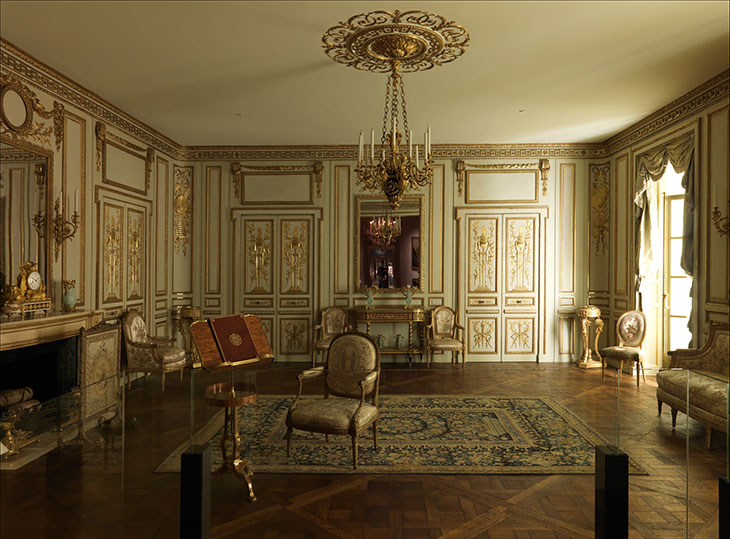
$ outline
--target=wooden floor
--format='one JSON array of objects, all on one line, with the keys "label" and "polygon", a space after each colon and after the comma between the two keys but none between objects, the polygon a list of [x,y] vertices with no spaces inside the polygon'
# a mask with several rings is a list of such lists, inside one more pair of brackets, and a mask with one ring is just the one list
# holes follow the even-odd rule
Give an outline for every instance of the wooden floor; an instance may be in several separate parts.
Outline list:
[{"label": "wooden floor", "polygon": [[[229,474],[212,479],[212,536],[264,538],[338,537],[417,538],[425,537],[494,538],[593,537],[594,478],[590,475],[379,475],[259,474],[253,477],[258,502],[248,503],[242,484]],[[105,449],[74,443],[59,448],[16,471],[0,473],[0,537],[136,538],[179,537],[179,474],[153,474],[160,462],[189,436],[191,376],[187,371],[183,383],[170,378],[163,394],[157,377],[136,381],[125,395],[127,416],[137,421],[122,433],[106,433],[108,442]],[[585,371],[568,364],[494,364],[472,363],[463,368],[438,363],[428,369],[422,366],[384,365],[380,394],[446,394],[516,396],[551,395],[611,441],[617,440],[615,374],[612,369],[602,383],[599,370]],[[637,389],[633,377],[624,376],[620,394],[620,446],[650,473],[630,476],[630,533],[632,537],[685,538],[686,507],[685,416],[680,415],[676,431],[672,431],[669,409],[658,418],[653,376]],[[690,419],[689,537],[718,537],[717,477],[724,474],[726,448],[724,434],[715,433],[711,451],[704,448],[704,426]],[[258,374],[259,393],[295,393],[295,375],[306,365],[276,364]],[[206,422],[216,410],[205,406],[201,396],[205,385],[219,380],[197,370],[193,382],[195,428]]]}]

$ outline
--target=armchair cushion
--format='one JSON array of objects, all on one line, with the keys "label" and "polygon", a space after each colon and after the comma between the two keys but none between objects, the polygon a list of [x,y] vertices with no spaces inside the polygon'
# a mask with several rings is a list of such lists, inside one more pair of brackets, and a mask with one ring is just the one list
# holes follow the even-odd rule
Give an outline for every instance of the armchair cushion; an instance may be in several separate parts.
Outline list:
[{"label": "armchair cushion", "polygon": [[601,355],[605,357],[634,360],[637,361],[644,356],[641,349],[637,348],[622,346],[612,346],[601,349]]},{"label": "armchair cushion", "polygon": [[461,350],[463,347],[463,343],[459,340],[451,338],[446,337],[440,338],[431,339],[430,344],[431,349],[436,350]]},{"label": "armchair cushion", "polygon": [[186,359],[185,350],[183,349],[170,346],[159,346],[156,350],[157,355],[162,361],[163,365],[167,368],[173,368],[177,363],[181,363],[181,366],[184,365]]},{"label": "armchair cushion", "polygon": [[308,399],[300,400],[296,408],[291,411],[290,418],[291,425],[295,428],[302,426],[307,430],[311,429],[317,431],[348,431],[354,414],[355,430],[369,424],[377,418],[378,411],[376,407],[367,403],[363,404],[359,412],[355,414],[360,403],[356,400],[347,398],[334,398],[320,399]]}]

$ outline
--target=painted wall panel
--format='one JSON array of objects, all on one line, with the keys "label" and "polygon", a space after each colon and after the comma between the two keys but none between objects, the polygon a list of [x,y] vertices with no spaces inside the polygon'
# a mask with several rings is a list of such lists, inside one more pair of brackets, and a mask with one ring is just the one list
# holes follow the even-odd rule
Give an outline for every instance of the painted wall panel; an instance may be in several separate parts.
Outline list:
[{"label": "painted wall panel", "polygon": [[615,185],[613,211],[615,216],[614,226],[615,238],[613,258],[613,294],[625,296],[628,294],[629,274],[633,267],[633,263],[630,259],[630,241],[629,236],[632,232],[631,221],[633,216],[632,195],[629,179],[628,156],[624,154],[616,158],[615,165]]},{"label": "painted wall panel", "polygon": [[135,153],[130,151],[123,147],[110,142],[106,144],[105,167],[106,174],[105,179],[117,186],[122,186],[131,190],[142,193],[146,192],[146,163],[144,159]]},{"label": "painted wall panel", "polygon": [[466,171],[466,202],[480,204],[486,203],[516,201],[538,201],[538,172],[531,172],[506,170],[504,171]]},{"label": "painted wall panel", "polygon": [[728,106],[725,106],[708,114],[707,129],[707,180],[708,188],[704,192],[707,205],[705,212],[707,217],[706,229],[707,233],[704,257],[707,262],[707,273],[705,297],[706,302],[727,305],[730,285],[730,254],[728,236],[721,236],[712,222],[712,211],[716,207],[721,215],[727,218],[730,213],[730,206],[727,202],[730,198],[730,159],[728,133],[729,133]]},{"label": "painted wall panel", "polygon": [[205,235],[205,294],[219,294],[221,290],[221,268],[222,206],[221,166],[206,166],[205,171],[206,182],[205,203],[206,214]]},{"label": "painted wall panel", "polygon": [[245,174],[243,178],[242,203],[270,203],[274,204],[289,203],[312,203],[312,179],[311,174]]}]

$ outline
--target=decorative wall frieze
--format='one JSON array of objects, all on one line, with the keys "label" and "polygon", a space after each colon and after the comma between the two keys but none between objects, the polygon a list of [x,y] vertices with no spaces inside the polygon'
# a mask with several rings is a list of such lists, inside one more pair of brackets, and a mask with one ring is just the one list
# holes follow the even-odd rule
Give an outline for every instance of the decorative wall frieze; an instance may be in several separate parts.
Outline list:
[{"label": "decorative wall frieze", "polygon": [[[54,100],[52,110],[46,110],[35,93],[18,79],[3,73],[0,77],[0,81],[2,88],[0,95],[0,133],[14,140],[33,142],[42,146],[50,146],[50,134],[54,135],[56,150],[60,150],[64,134],[64,105]],[[24,111],[14,111],[21,114],[18,118],[11,118],[8,114],[12,111],[6,110],[6,98],[15,93],[22,102]],[[35,121],[35,114],[44,119],[53,119],[52,127]]]},{"label": "decorative wall frieze", "polygon": [[468,169],[489,170],[499,171],[508,170],[516,170],[539,171],[543,196],[547,196],[548,184],[548,175],[550,168],[550,163],[548,159],[541,159],[536,163],[490,163],[486,164],[478,163],[466,163],[461,160],[455,161],[455,168],[457,175],[458,193],[460,197],[463,193],[463,186]]},{"label": "decorative wall frieze", "polygon": [[243,169],[260,172],[283,172],[288,173],[307,172],[311,175],[313,182],[316,187],[316,194],[317,198],[321,198],[321,187],[323,176],[324,166],[321,161],[317,161],[312,165],[272,165],[266,166],[246,165],[239,162],[235,162],[231,163],[231,172],[233,177],[234,189],[236,198],[240,198],[242,185]]},{"label": "decorative wall frieze", "polygon": [[[252,146],[183,146],[157,132],[41,62],[27,55],[5,40],[0,39],[0,63],[3,75],[16,77],[59,99],[71,104],[163,153],[181,161],[218,160],[302,160],[306,161],[329,160],[357,160],[357,145],[268,147]],[[619,151],[675,122],[679,122],[700,110],[730,95],[730,70],[726,70],[703,84],[603,143],[437,145],[432,148],[435,159],[452,160],[499,158],[602,158]]]}]

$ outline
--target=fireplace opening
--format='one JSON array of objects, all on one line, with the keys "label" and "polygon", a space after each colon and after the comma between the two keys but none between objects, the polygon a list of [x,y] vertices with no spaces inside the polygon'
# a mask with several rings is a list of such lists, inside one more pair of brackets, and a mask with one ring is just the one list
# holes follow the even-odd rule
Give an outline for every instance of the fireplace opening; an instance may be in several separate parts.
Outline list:
[{"label": "fireplace opening", "polygon": [[25,387],[30,387],[33,391],[33,397],[42,403],[69,392],[78,384],[78,337],[74,336],[66,339],[0,352],[0,391]]}]

